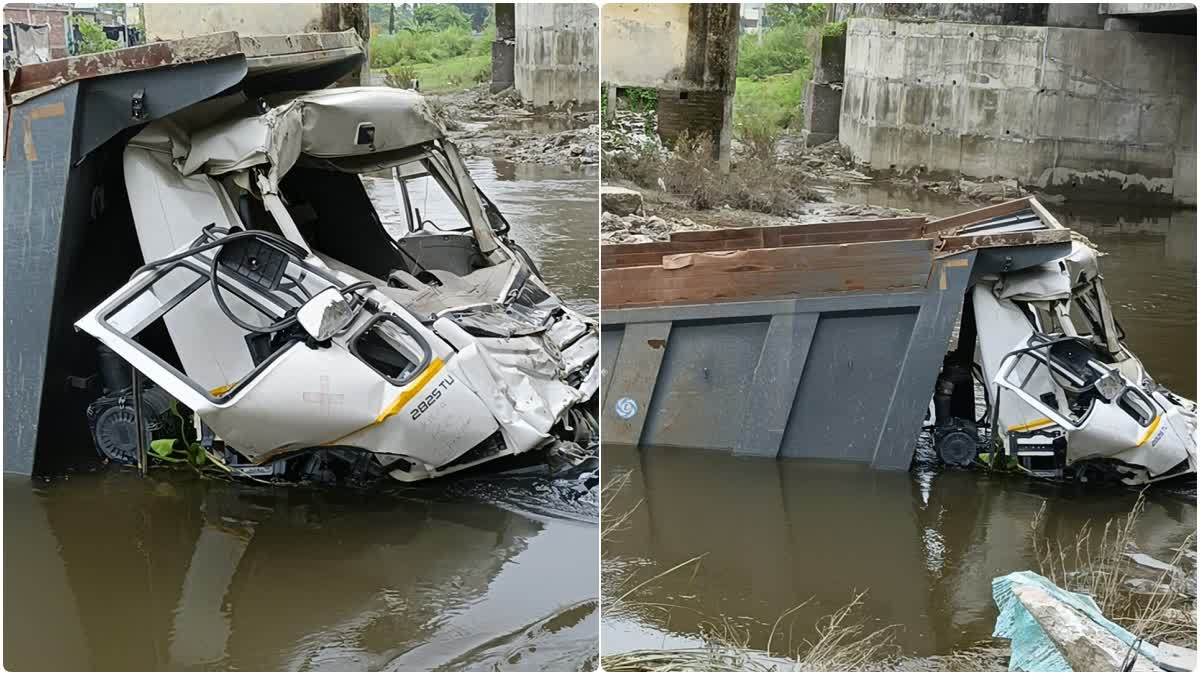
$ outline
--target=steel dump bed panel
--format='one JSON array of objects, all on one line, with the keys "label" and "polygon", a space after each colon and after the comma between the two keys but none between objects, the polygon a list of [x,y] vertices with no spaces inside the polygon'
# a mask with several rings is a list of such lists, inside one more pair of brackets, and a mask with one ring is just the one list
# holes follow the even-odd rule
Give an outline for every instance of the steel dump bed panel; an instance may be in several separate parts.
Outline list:
[{"label": "steel dump bed panel", "polygon": [[602,247],[603,367],[603,426],[605,443],[709,449],[744,455],[851,461],[883,468],[906,469],[910,463],[922,421],[966,291],[979,275],[1040,264],[1068,253],[1071,234],[1031,199],[1021,199],[938,221],[904,218],[674,233],[667,242]]}]

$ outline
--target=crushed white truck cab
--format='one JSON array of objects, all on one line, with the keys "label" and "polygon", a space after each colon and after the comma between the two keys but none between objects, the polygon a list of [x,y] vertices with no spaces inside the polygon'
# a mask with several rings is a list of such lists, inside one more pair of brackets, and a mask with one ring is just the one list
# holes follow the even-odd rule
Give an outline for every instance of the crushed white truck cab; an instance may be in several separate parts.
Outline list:
[{"label": "crushed white truck cab", "polygon": [[1067,256],[1029,269],[993,275],[977,282],[971,297],[983,380],[989,383],[992,423],[1007,452],[1027,473],[1052,478],[1117,479],[1131,486],[1196,473],[1196,404],[1173,393],[1151,379],[1139,359],[1126,346],[1122,329],[1113,314],[1099,269],[1097,250],[1076,237]]},{"label": "crushed white truck cab", "polygon": [[[209,456],[238,472],[259,477],[295,478],[327,472],[421,480],[541,447],[573,461],[595,453],[599,339],[596,320],[567,308],[541,278],[532,261],[508,235],[508,221],[474,183],[420,94],[390,88],[356,87],[224,102],[220,98],[151,123],[130,140],[124,152],[125,183],[144,261],[130,281],[76,323],[196,416]],[[363,185],[361,174],[390,170],[409,227],[394,237],[381,221]],[[408,194],[415,181],[440,191],[462,218],[453,224],[432,222]],[[137,437],[112,431],[95,435],[102,451],[114,459],[127,458]]]}]

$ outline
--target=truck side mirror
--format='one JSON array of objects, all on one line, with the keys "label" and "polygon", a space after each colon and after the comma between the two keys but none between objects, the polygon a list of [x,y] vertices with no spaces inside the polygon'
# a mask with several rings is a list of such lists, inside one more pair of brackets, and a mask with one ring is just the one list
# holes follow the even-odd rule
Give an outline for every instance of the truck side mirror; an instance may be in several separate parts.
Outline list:
[{"label": "truck side mirror", "polygon": [[323,341],[328,339],[348,325],[353,317],[352,308],[338,289],[330,287],[316,294],[299,308],[297,315],[298,323],[314,340]]}]

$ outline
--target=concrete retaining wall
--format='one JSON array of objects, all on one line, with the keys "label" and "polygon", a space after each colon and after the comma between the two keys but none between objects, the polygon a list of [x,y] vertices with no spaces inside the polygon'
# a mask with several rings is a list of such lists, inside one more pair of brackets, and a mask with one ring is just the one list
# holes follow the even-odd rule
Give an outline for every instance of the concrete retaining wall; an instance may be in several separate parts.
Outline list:
[{"label": "concrete retaining wall", "polygon": [[524,100],[531,102],[535,108],[559,108],[569,104],[579,107],[596,107],[599,101],[598,34],[598,9],[595,5],[558,3],[544,4],[517,3],[515,7],[516,39],[514,76],[516,88]]},{"label": "concrete retaining wall", "polygon": [[215,3],[202,5],[146,3],[143,8],[147,41],[169,40],[236,29],[241,35],[262,35],[322,31],[322,8],[320,3],[288,4],[286,11],[281,11],[279,6],[273,5]]},{"label": "concrete retaining wall", "polygon": [[604,65],[604,81],[623,86],[636,86],[660,88],[699,88],[702,83],[679,81],[686,77],[685,66],[687,59],[690,5],[685,3],[608,3],[603,8],[602,38],[605,50]]},{"label": "concrete retaining wall", "polygon": [[1007,176],[1051,192],[1069,192],[1100,200],[1154,199],[1196,205],[1195,127],[1196,37],[1067,28],[946,23],[909,23],[878,19],[854,19],[849,22],[839,139],[859,161],[874,168],[954,173],[975,177]]},{"label": "concrete retaining wall", "polygon": [[[834,20],[843,20],[853,17],[888,19],[909,19],[1000,25],[1046,25],[1048,13],[1053,5],[1042,3],[921,3],[912,2],[886,3],[872,2],[868,3],[834,3]],[[1096,12],[1097,4],[1086,4],[1092,13]]]}]

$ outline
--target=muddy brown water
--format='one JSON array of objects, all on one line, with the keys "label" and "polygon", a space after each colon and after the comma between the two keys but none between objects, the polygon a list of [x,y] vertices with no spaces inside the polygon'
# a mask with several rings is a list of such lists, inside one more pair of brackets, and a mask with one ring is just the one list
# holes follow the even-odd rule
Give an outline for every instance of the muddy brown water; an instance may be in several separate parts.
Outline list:
[{"label": "muddy brown water", "polygon": [[[549,284],[566,301],[579,310],[593,315],[597,310],[598,290],[598,167],[574,169],[559,165],[522,164],[496,159],[475,157],[464,160],[473,178],[503,213],[511,226],[510,237],[529,252]],[[398,235],[404,231],[404,218],[390,176],[377,175],[364,179],[382,220]],[[442,227],[462,226],[462,220],[449,202],[441,198],[436,190],[424,191],[423,187],[413,189],[409,196],[427,219]]]},{"label": "muddy brown water", "polygon": [[[856,592],[867,592],[857,616],[870,628],[897,625],[897,641],[906,656],[919,659],[989,645],[996,615],[990,588],[991,578],[1037,564],[1028,529],[1036,511],[1045,505],[1043,534],[1070,542],[1087,522],[1097,527],[1128,512],[1137,494],[1119,488],[1083,490],[1011,476],[989,476],[971,472],[940,472],[934,467],[894,473],[847,465],[753,459],[687,449],[644,449],[604,446],[603,457],[605,478],[630,471],[629,484],[604,508],[607,514],[633,513],[604,546],[602,652],[699,645],[704,623],[729,622],[745,629],[751,647],[763,649],[776,619],[801,603],[809,603],[783,621],[771,647],[779,651],[813,637],[814,623],[848,603]],[[1100,266],[1129,343],[1154,377],[1184,396],[1196,396],[1196,213],[1184,210],[1151,211],[1063,204],[1050,207],[1063,223],[1084,233],[1106,253]],[[1136,538],[1141,550],[1166,559],[1197,528],[1194,485],[1151,490]],[[941,215],[970,208],[950,201],[872,190],[849,198]],[[619,604],[613,600],[642,582],[700,554],[700,562],[652,581]]]},{"label": "muddy brown water", "polygon": [[[596,505],[594,497],[546,478],[497,478],[484,471],[413,486],[394,485],[369,493],[269,487],[195,478],[187,472],[156,470],[145,481],[131,470],[108,467],[43,480],[6,476],[4,486],[4,666],[10,669],[127,670],[194,669],[578,670],[595,667],[598,634]],[[473,158],[471,171],[512,222],[514,232],[564,299],[585,309],[596,307],[596,178],[590,174],[559,167],[528,167]]]}]

